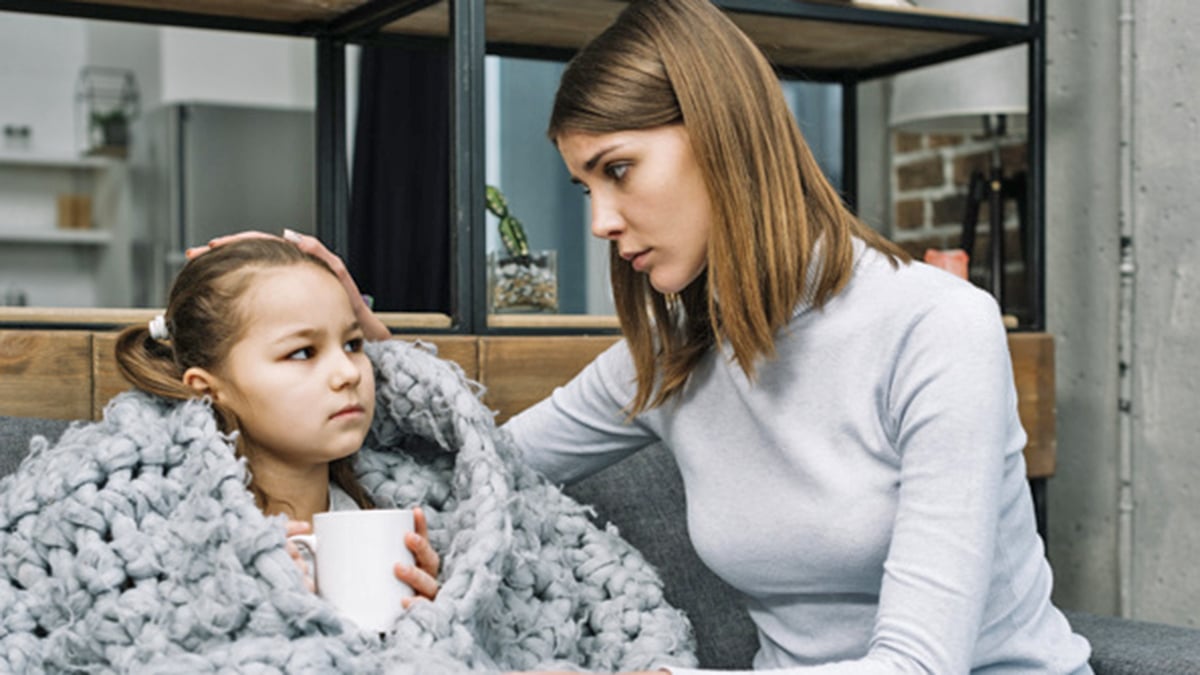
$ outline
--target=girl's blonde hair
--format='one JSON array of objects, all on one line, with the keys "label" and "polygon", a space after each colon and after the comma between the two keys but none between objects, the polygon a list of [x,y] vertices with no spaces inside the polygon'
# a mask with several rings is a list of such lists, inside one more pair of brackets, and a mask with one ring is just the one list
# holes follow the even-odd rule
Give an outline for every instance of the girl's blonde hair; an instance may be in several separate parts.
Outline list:
[{"label": "girl's blonde hair", "polygon": [[[292,244],[278,239],[254,238],[223,245],[193,259],[182,268],[170,289],[165,317],[169,338],[161,341],[152,337],[146,325],[131,326],[119,334],[115,349],[117,364],[122,375],[138,389],[170,400],[181,401],[197,398],[197,393],[181,380],[185,371],[192,366],[217,371],[243,333],[252,312],[240,300],[253,283],[257,274],[266,269],[298,265],[313,265],[332,274],[332,270],[320,259],[305,253]],[[363,508],[372,507],[370,499],[354,475],[353,455],[330,462],[330,478]],[[233,410],[213,400],[212,405],[222,432],[229,433],[239,429],[241,423]],[[271,499],[253,479],[253,458],[249,458],[251,467],[250,488],[260,509],[265,510]],[[236,450],[241,457],[246,448],[239,434]]]},{"label": "girl's blonde hair", "polygon": [[[752,378],[758,359],[774,357],[774,337],[788,322],[801,299],[820,307],[847,284],[853,264],[853,237],[886,254],[893,265],[909,256],[852,215],[820,170],[784,100],[779,81],[764,56],[736,25],[708,0],[638,0],[629,5],[616,21],[572,58],[561,79],[547,132],[552,140],[572,132],[599,134],[680,124],[686,129],[714,208],[705,273],[676,296],[663,296],[619,257],[615,244],[610,247],[611,280],[618,316],[637,369],[637,394],[628,411],[632,414],[658,406],[681,391],[695,365],[718,342],[727,340],[741,369]],[[810,279],[806,276],[812,264],[818,272]]]}]

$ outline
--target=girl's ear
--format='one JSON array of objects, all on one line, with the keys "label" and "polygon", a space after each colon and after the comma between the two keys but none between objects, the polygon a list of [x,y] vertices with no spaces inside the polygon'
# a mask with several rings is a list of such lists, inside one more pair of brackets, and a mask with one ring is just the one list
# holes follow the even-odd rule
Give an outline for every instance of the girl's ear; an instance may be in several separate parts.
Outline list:
[{"label": "girl's ear", "polygon": [[186,370],[182,377],[183,384],[191,388],[200,396],[209,396],[215,401],[220,402],[222,390],[219,378],[209,371],[198,367],[191,367]]}]

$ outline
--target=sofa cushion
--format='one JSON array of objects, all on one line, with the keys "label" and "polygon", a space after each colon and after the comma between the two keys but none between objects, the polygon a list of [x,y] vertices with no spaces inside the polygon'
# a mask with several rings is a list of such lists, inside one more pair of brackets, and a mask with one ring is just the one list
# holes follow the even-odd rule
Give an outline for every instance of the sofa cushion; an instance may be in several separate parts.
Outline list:
[{"label": "sofa cushion", "polygon": [[14,471],[28,452],[31,439],[36,435],[44,436],[53,444],[69,424],[69,421],[37,418],[0,416],[0,477],[6,476]]},{"label": "sofa cushion", "polygon": [[664,580],[666,598],[675,606],[685,611],[693,623],[697,640],[697,653],[701,666],[708,668],[749,668],[758,646],[756,629],[743,607],[739,594],[713,574],[699,559],[690,543],[686,527],[685,497],[681,478],[673,457],[663,445],[654,445],[617,464],[566,488],[566,492],[582,503],[595,506],[597,524],[615,523],[623,537],[640,550],[649,562],[657,568]]},{"label": "sofa cushion", "polygon": [[1097,675],[1139,675],[1147,673],[1200,673],[1200,633],[1198,629],[1075,612],[1065,612],[1073,630],[1088,639],[1092,646],[1092,654],[1089,661]]}]

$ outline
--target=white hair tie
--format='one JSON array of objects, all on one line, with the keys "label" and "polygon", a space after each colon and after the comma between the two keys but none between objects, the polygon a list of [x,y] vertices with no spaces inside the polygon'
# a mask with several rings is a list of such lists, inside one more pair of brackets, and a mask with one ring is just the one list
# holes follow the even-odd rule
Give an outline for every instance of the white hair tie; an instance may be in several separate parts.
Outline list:
[{"label": "white hair tie", "polygon": [[163,314],[159,314],[149,321],[148,327],[150,336],[154,339],[161,341],[169,339],[170,335],[166,323],[165,318]]}]

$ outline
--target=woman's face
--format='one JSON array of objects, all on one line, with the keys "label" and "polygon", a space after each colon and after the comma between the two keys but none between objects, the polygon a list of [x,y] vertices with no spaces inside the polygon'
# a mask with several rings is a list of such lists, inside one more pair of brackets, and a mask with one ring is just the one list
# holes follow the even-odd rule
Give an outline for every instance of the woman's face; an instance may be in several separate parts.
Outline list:
[{"label": "woman's face", "polygon": [[648,274],[651,286],[661,293],[677,293],[694,281],[705,268],[712,216],[709,196],[686,130],[681,124],[650,129],[599,134],[568,132],[557,137],[557,145],[573,181],[583,185],[591,200],[591,231],[597,237],[614,242],[621,257],[637,271]]},{"label": "woman's face", "polygon": [[248,317],[248,324],[217,371],[209,375],[210,396],[231,408],[238,417],[248,454],[255,472],[314,469],[359,450],[373,417],[375,391],[372,367],[363,351],[363,336],[343,289],[333,275],[308,263],[257,270],[247,293],[239,300],[241,315]]}]

